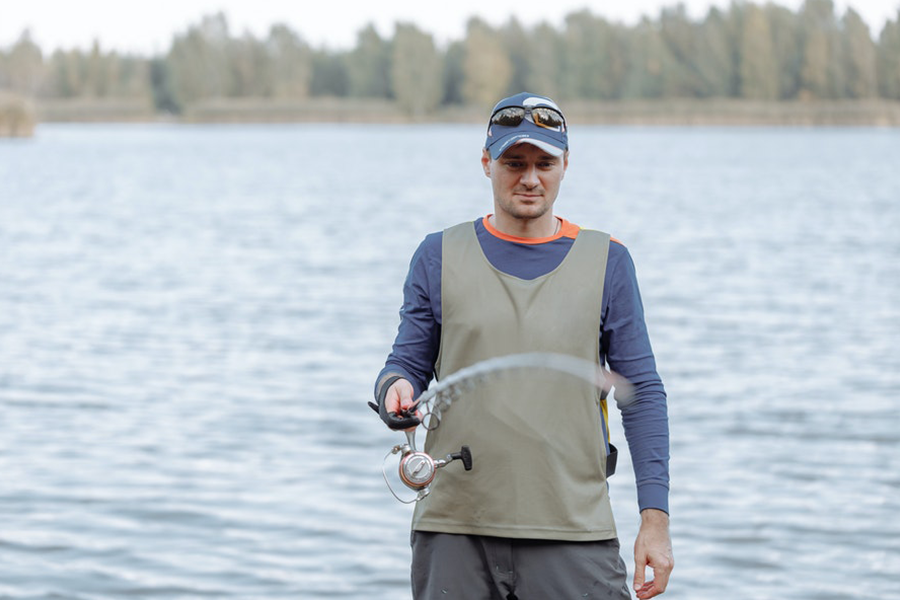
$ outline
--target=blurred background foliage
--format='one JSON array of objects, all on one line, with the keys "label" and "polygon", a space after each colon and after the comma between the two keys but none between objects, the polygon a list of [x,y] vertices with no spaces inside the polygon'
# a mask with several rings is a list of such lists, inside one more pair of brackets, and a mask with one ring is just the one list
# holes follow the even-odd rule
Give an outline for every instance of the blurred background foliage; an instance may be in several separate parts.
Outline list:
[{"label": "blurred background foliage", "polygon": [[392,37],[384,37],[371,25],[359,31],[355,47],[344,51],[312,47],[287,25],[274,24],[264,38],[232,33],[224,14],[212,14],[175,36],[166,52],[153,56],[129,55],[103,49],[99,40],[89,49],[59,49],[46,54],[25,30],[15,43],[0,49],[0,90],[37,100],[140,101],[156,112],[178,115],[194,105],[222,100],[242,99],[273,103],[298,103],[320,98],[377,98],[417,117],[454,106],[486,106],[503,95],[525,89],[547,94],[560,100],[613,101],[644,99],[695,99],[718,98],[771,101],[873,99],[900,101],[900,13],[874,33],[852,8],[838,16],[832,0],[808,0],[796,11],[771,3],[733,2],[727,10],[712,8],[703,19],[692,20],[681,5],[663,9],[658,16],[630,25],[612,22],[587,10],[567,15],[561,28],[543,24],[526,29],[514,18],[497,28],[475,17],[469,21],[464,38],[439,46],[432,35],[409,23],[396,23]]}]

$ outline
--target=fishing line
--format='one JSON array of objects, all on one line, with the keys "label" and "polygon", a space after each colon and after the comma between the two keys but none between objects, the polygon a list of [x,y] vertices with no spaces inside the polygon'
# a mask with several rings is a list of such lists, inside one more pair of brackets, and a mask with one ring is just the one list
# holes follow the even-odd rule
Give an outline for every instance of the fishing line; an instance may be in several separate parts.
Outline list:
[{"label": "fishing line", "polygon": [[[604,395],[615,389],[614,399],[620,409],[628,405],[633,399],[633,387],[625,378],[593,362],[568,355],[540,352],[508,355],[485,360],[460,370],[438,382],[420,395],[408,410],[417,412],[423,427],[430,432],[439,426],[443,412],[464,394],[473,390],[485,381],[514,370],[549,370],[566,374],[582,379],[600,390]],[[430,486],[439,469],[456,460],[461,460],[466,471],[473,469],[473,457],[467,446],[462,446],[459,452],[449,454],[443,459],[436,459],[424,452],[417,451],[415,443],[416,427],[405,432],[407,439],[406,443],[395,445],[385,457],[382,467],[383,475],[388,488],[398,501],[407,504],[420,501],[430,493]],[[401,483],[416,493],[415,499],[407,501],[402,499],[397,493],[389,480],[386,464],[389,458],[398,453],[400,457],[398,472]]]}]

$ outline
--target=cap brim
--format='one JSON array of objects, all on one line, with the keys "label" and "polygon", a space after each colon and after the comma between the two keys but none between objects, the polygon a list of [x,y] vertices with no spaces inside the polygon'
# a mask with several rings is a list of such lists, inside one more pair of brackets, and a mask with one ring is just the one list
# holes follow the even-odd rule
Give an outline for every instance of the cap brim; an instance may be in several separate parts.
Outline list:
[{"label": "cap brim", "polygon": [[509,147],[513,147],[525,143],[531,144],[543,150],[552,156],[561,156],[564,152],[564,150],[541,140],[533,138],[526,138]]}]

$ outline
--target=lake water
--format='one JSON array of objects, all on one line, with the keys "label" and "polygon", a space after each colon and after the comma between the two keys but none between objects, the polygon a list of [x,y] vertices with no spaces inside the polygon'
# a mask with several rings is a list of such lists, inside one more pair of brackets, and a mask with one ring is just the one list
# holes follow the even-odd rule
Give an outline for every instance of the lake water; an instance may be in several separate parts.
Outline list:
[{"label": "lake water", "polygon": [[[408,600],[409,508],[394,501],[381,481],[381,458],[402,436],[387,430],[365,405],[395,333],[403,278],[412,252],[425,233],[488,213],[491,190],[478,165],[484,130],[478,126],[44,126],[31,141],[0,139],[0,599],[349,598]],[[576,127],[571,135],[572,157],[556,212],[583,226],[605,229],[626,243],[635,258],[657,359],[668,391],[672,434],[672,530],[677,565],[666,597],[675,600],[900,597],[900,195],[900,132],[874,129],[665,129]],[[627,451],[610,488],[627,561],[639,521]],[[625,446],[619,422],[613,418],[613,441]]]}]

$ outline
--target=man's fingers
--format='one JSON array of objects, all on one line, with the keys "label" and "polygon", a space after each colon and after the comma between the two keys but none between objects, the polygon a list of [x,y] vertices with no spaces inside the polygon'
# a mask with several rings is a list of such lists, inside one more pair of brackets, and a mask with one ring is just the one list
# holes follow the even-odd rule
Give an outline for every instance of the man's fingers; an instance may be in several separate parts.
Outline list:
[{"label": "man's fingers", "polygon": [[647,582],[638,590],[636,590],[636,597],[640,600],[647,600],[664,593],[665,589],[658,586],[655,581],[652,580]]},{"label": "man's fingers", "polygon": [[644,584],[641,588],[636,590],[636,595],[639,600],[646,600],[655,597],[663,592],[657,588],[654,581],[649,581]]},{"label": "man's fingers", "polygon": [[417,415],[410,415],[405,408],[414,404],[411,399],[413,392],[412,384],[407,380],[400,378],[393,382],[384,393],[383,399],[378,407],[379,416],[386,425],[393,430],[409,430],[414,429],[421,423]]},{"label": "man's fingers", "polygon": [[645,571],[646,563],[641,557],[635,556],[635,567],[633,587],[636,592],[640,591],[645,586]]},{"label": "man's fingers", "polygon": [[387,391],[385,398],[385,406],[388,412],[398,413],[405,408],[405,404],[408,404],[412,394],[412,388],[410,384],[404,380],[400,379],[392,384]]},{"label": "man's fingers", "polygon": [[400,391],[400,407],[404,410],[408,410],[411,406],[413,404],[412,391],[410,388],[403,387]]},{"label": "man's fingers", "polygon": [[653,582],[657,594],[665,593],[670,575],[674,567],[674,561],[670,551],[669,553],[655,554],[650,556],[649,563],[654,572],[654,577]]},{"label": "man's fingers", "polygon": [[385,396],[384,405],[387,412],[399,412],[401,400],[397,389],[396,384],[390,387]]},{"label": "man's fingers", "polygon": [[664,592],[667,588],[668,582],[673,566],[670,562],[669,564],[662,564],[657,567],[654,567],[654,582],[660,593]]},{"label": "man's fingers", "polygon": [[396,414],[402,416],[408,416],[412,414],[418,403],[413,399],[414,390],[411,384],[407,380],[399,379],[389,388],[385,398],[385,407],[387,412]]},{"label": "man's fingers", "polygon": [[407,411],[414,407],[413,391],[414,392],[411,384],[405,380],[400,380],[395,383],[396,388],[395,388],[399,398],[398,405],[399,410]]},{"label": "man's fingers", "polygon": [[673,563],[662,558],[657,566],[652,560],[650,565],[653,569],[653,579],[649,581],[644,582],[646,563],[639,567],[639,561],[636,561],[635,580],[634,588],[637,596],[640,600],[645,600],[652,598],[665,592],[668,584],[669,577],[673,568]]}]

